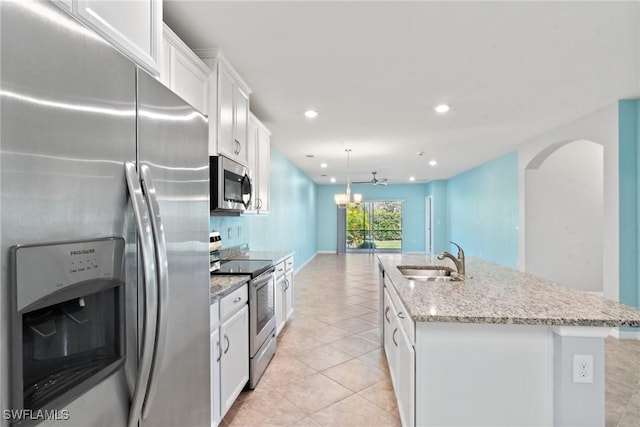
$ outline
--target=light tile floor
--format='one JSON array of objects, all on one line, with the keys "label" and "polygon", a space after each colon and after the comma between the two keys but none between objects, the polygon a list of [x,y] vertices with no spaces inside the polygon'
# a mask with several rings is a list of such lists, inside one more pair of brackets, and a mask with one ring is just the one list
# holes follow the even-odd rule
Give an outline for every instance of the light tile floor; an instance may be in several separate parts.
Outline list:
[{"label": "light tile floor", "polygon": [[[376,258],[365,254],[331,255],[319,254],[294,277],[294,316],[280,334],[276,354],[255,391],[244,391],[222,421],[223,426],[398,426],[400,422],[386,362],[381,348],[377,320],[379,289]],[[621,427],[640,426],[640,341],[620,341],[609,337],[606,342],[606,427]]]}]

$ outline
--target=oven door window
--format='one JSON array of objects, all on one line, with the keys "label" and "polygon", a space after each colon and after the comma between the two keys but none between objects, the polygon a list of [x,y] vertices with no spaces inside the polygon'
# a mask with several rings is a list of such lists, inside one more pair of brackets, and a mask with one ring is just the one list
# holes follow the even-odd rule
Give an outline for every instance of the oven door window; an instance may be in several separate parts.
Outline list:
[{"label": "oven door window", "polygon": [[242,176],[234,173],[228,170],[224,170],[224,200],[230,202],[243,204],[247,209],[251,202],[251,181],[247,175]]},{"label": "oven door window", "polygon": [[274,301],[275,302],[273,280],[269,280],[263,284],[260,288],[256,289],[256,316],[257,326],[256,330],[258,334],[263,330],[275,314]]}]

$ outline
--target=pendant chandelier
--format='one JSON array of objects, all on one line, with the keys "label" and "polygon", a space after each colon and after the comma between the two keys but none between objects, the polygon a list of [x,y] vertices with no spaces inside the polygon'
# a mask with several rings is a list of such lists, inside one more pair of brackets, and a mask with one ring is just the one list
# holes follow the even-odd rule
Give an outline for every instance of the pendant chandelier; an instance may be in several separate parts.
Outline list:
[{"label": "pendant chandelier", "polygon": [[[350,170],[350,155],[351,149],[347,148],[345,151],[347,152],[347,182],[346,193],[337,194],[333,197],[335,197],[335,202],[338,207],[342,209],[346,208],[352,202],[351,197],[350,182],[350,178],[349,174]],[[361,203],[362,199],[362,194],[357,193],[353,195],[353,202],[357,206]]]}]

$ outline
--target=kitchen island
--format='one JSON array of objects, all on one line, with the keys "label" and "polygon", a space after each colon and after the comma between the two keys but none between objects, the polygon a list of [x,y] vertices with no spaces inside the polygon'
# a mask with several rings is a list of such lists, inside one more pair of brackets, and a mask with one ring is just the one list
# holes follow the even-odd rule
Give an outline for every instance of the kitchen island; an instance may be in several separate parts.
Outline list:
[{"label": "kitchen island", "polygon": [[426,255],[380,255],[381,277],[381,325],[384,344],[403,424],[426,426],[456,425],[493,426],[604,425],[604,339],[615,326],[640,326],[640,311],[595,295],[567,288],[537,277],[474,258],[467,258],[467,279],[463,281],[431,282],[406,279],[397,266],[452,266],[449,261]]}]

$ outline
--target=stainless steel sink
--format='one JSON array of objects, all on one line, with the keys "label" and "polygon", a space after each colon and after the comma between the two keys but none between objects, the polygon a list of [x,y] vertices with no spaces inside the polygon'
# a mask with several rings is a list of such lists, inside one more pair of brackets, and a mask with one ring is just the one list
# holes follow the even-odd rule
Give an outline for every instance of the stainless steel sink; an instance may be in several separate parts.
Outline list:
[{"label": "stainless steel sink", "polygon": [[398,270],[408,279],[412,280],[427,281],[445,281],[460,280],[456,274],[455,276],[453,269],[445,266],[397,266]]}]

